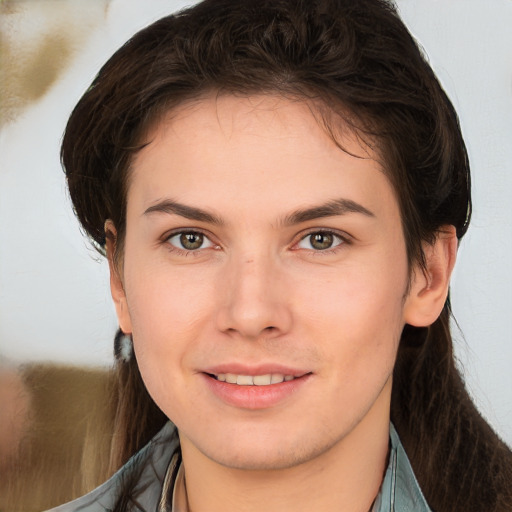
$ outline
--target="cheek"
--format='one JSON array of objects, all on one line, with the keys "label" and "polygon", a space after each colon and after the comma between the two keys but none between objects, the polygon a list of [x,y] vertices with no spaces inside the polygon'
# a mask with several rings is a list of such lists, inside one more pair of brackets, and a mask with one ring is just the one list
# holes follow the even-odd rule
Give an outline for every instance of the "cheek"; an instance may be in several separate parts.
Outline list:
[{"label": "cheek", "polygon": [[311,282],[300,295],[307,298],[301,312],[302,324],[307,331],[307,337],[316,340],[318,349],[323,352],[322,358],[330,361],[336,368],[334,373],[342,382],[350,381],[350,387],[357,387],[354,382],[368,380],[371,373],[380,379],[388,375],[392,371],[403,325],[403,297],[407,284],[407,267],[406,262],[399,271],[385,272],[386,265],[355,265],[336,276],[324,280],[322,286],[315,286]]},{"label": "cheek", "polygon": [[150,395],[161,410],[172,420],[179,423],[182,415],[180,411],[186,410],[187,404],[194,401],[193,391],[188,384],[191,376],[190,355],[193,351],[198,339],[197,333],[204,330],[198,310],[201,306],[196,299],[194,303],[187,294],[180,293],[176,286],[168,286],[160,280],[155,282],[152,291],[148,285],[144,291],[134,297],[130,304],[132,319],[134,349],[140,373]]},{"label": "cheek", "polygon": [[205,275],[204,271],[185,268],[172,268],[164,257],[158,258],[145,258],[141,255],[132,259],[126,267],[126,292],[128,305],[134,330],[142,335],[148,333],[173,333],[178,334],[184,331],[192,329],[201,317],[201,312],[207,309],[211,305],[214,287],[210,276]]},{"label": "cheek", "polygon": [[134,348],[141,373],[150,393],[154,394],[153,389],[171,389],[178,373],[186,364],[187,355],[192,351],[199,338],[198,333],[208,330],[207,320],[212,317],[211,310],[213,302],[212,287],[205,284],[209,281],[202,275],[198,275],[193,278],[184,272],[170,272],[161,265],[147,266],[137,265],[134,258],[125,268],[127,302],[133,329]]},{"label": "cheek", "polygon": [[388,333],[393,326],[395,336],[397,327],[402,321],[402,313],[407,282],[405,270],[397,274],[386,274],[384,270],[371,271],[368,266],[362,266],[345,269],[337,275],[331,276],[325,279],[321,276],[313,282],[298,284],[297,288],[303,288],[301,294],[304,307],[303,312],[304,318],[309,318],[308,323],[316,324],[319,328],[334,329],[349,336],[358,332],[362,333],[383,330]]}]

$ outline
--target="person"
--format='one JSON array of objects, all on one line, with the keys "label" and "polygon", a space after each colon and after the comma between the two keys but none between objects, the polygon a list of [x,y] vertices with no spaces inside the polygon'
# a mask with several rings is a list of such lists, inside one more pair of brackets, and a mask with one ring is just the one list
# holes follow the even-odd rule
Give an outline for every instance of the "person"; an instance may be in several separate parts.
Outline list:
[{"label": "person", "polygon": [[459,241],[468,229],[471,211],[469,162],[454,108],[391,3],[384,0],[208,0],[160,20],[133,36],[103,67],[69,118],[62,146],[62,160],[77,217],[96,247],[109,258],[111,287],[120,327],[115,343],[118,388],[111,465],[120,470],[97,490],[55,511],[151,510],[168,511],[266,510],[427,511],[512,511],[512,453],[476,411],[455,364],[450,329],[449,283]]}]

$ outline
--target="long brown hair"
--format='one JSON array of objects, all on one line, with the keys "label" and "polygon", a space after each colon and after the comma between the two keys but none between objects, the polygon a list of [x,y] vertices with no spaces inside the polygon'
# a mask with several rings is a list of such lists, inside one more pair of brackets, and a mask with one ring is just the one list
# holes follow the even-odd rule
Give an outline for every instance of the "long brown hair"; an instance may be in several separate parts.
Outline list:
[{"label": "long brown hair", "polygon": [[[213,91],[236,94],[269,93],[306,100],[314,106],[319,121],[334,139],[340,118],[366,142],[376,145],[399,202],[409,262],[423,262],[422,243],[432,243],[442,225],[454,225],[459,239],[466,233],[471,211],[469,162],[455,111],[424,57],[390,2],[383,0],[209,0],[157,22],[135,35],[107,62],[76,107],[68,123],[62,146],[62,160],[75,210],[81,224],[101,252],[105,245],[104,220],[112,219],[117,229],[117,256],[121,262],[130,159],[143,144],[148,128],[175,105]],[[437,511],[512,511],[512,454],[475,409],[455,364],[449,322],[451,313],[449,299],[436,323],[427,328],[404,327],[394,374],[391,415],[430,507]],[[150,399],[139,374],[135,358],[128,363],[118,362],[119,392],[114,402],[117,410],[114,465],[119,465],[142,446],[167,420]],[[123,504],[128,502],[129,489],[123,490]]]}]

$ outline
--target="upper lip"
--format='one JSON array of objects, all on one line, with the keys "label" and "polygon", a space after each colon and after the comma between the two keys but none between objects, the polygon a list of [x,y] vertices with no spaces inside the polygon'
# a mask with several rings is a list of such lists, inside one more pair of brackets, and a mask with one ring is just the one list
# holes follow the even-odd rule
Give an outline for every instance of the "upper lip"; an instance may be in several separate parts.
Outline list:
[{"label": "upper lip", "polygon": [[225,374],[245,375],[254,376],[272,374],[280,374],[289,376],[299,377],[312,372],[308,370],[301,369],[280,364],[271,363],[255,365],[249,365],[238,363],[224,363],[203,369],[202,372],[214,375]]}]

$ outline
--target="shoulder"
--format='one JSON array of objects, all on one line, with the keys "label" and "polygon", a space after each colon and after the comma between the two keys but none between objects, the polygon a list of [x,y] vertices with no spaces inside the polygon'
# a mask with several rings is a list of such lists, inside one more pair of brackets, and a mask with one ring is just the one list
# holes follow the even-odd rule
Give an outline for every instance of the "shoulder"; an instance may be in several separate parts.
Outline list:
[{"label": "shoulder", "polygon": [[179,448],[179,439],[174,425],[168,422],[156,436],[107,481],[90,493],[68,503],[54,508],[46,512],[110,512],[114,508],[120,488],[132,479],[140,492],[137,497],[138,502],[144,506],[144,510],[156,510],[161,491],[163,481],[167,468],[172,457]]}]

